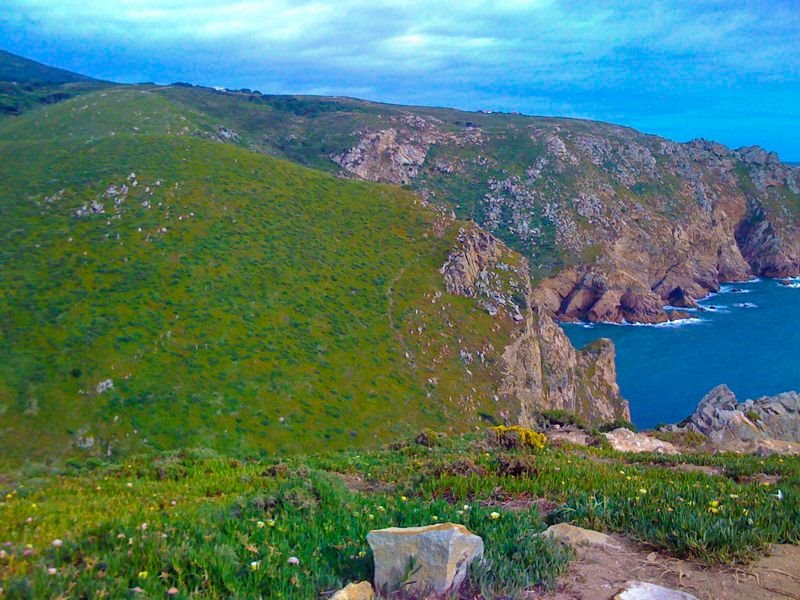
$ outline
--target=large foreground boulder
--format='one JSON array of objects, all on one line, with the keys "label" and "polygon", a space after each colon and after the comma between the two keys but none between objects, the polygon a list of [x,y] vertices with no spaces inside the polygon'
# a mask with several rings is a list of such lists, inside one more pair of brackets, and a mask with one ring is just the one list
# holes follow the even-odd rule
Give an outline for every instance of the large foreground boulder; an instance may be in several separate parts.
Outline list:
[{"label": "large foreground boulder", "polygon": [[442,595],[457,589],[464,582],[471,562],[482,557],[484,547],[482,539],[460,524],[445,523],[430,526],[406,528],[390,528],[372,531],[366,536],[373,553],[375,564],[375,589],[380,594],[386,594],[402,588],[422,596],[430,594]]}]

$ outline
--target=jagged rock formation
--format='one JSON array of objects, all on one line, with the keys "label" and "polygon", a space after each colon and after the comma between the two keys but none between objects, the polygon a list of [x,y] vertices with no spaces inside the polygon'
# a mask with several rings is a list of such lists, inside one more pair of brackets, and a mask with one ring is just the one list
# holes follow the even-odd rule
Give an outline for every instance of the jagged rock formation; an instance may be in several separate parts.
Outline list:
[{"label": "jagged rock formation", "polygon": [[[539,284],[538,302],[545,312],[566,320],[660,323],[671,318],[663,306],[693,307],[695,300],[719,289],[720,283],[748,279],[754,276],[787,276],[800,274],[800,170],[781,163],[777,156],[754,146],[732,151],[723,145],[703,140],[680,144],[608,124],[538,119],[481,127],[473,123],[457,134],[447,122],[424,114],[413,118],[407,115],[390,117],[393,127],[365,132],[355,146],[332,158],[347,172],[369,180],[411,184],[428,200],[442,201],[463,209],[466,204],[481,225],[538,263],[539,271],[552,275]],[[527,164],[508,157],[503,145],[524,144]],[[462,180],[469,180],[479,191],[474,199],[464,198]]]},{"label": "jagged rock formation", "polygon": [[713,442],[777,440],[787,442],[800,442],[800,395],[796,392],[787,392],[774,396],[738,402],[733,392],[724,384],[713,389],[702,399],[693,413],[674,429],[695,431],[707,436]]},{"label": "jagged rock formation", "polygon": [[501,317],[506,315],[520,324],[513,340],[503,351],[504,375],[501,393],[514,399],[519,407],[517,420],[524,425],[532,425],[538,412],[549,409],[560,409],[579,415],[591,423],[602,423],[620,419],[630,420],[629,405],[620,395],[616,380],[613,344],[608,340],[598,340],[579,351],[575,349],[559,326],[534,301],[527,262],[518,256],[519,264],[513,265],[502,261],[508,250],[501,241],[476,227],[462,230],[442,269],[448,292],[481,299],[488,313]]}]

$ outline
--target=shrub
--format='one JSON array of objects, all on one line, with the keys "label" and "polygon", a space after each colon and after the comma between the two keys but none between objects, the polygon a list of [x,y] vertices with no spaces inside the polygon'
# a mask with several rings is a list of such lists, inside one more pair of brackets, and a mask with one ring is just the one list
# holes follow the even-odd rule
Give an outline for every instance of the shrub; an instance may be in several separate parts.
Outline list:
[{"label": "shrub", "polygon": [[508,450],[514,449],[525,448],[539,450],[543,449],[546,444],[546,438],[543,434],[521,426],[498,426],[487,429],[487,440],[492,446]]},{"label": "shrub", "polygon": [[561,409],[545,410],[540,415],[544,426],[555,425],[563,426],[570,425],[574,425],[585,430],[587,428],[587,424],[582,418],[575,414]]},{"label": "shrub", "polygon": [[655,438],[678,445],[682,445],[689,448],[701,448],[708,439],[706,436],[699,432],[692,430],[684,430],[680,431],[654,431],[652,434]]},{"label": "shrub", "polygon": [[534,477],[538,472],[538,465],[535,463],[536,457],[529,455],[499,455],[497,461],[497,472],[499,476],[522,477]]},{"label": "shrub", "polygon": [[755,423],[761,420],[761,415],[757,412],[756,411],[751,409],[746,413],[746,417],[750,420]]},{"label": "shrub", "polygon": [[415,437],[415,443],[429,448],[439,446],[444,435],[430,429],[426,429]]},{"label": "shrub", "polygon": [[626,420],[622,419],[614,419],[616,420],[604,424],[599,427],[599,432],[609,432],[619,428],[624,428],[628,429],[633,432],[637,432],[637,428],[630,422]]}]

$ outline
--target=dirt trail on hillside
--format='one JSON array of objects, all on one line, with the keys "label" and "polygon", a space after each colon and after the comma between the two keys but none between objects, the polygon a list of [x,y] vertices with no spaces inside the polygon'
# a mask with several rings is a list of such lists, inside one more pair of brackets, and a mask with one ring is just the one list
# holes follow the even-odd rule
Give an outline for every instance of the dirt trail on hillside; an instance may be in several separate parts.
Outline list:
[{"label": "dirt trail on hillside", "polygon": [[622,549],[601,549],[594,547],[579,548],[567,574],[561,578],[559,588],[554,592],[530,597],[546,600],[611,600],[622,588],[626,581],[635,580],[649,582],[693,594],[701,600],[764,600],[785,599],[800,600],[800,546],[786,545],[772,546],[770,555],[746,566],[730,567],[709,567],[665,556],[633,543],[619,536],[614,536]]}]

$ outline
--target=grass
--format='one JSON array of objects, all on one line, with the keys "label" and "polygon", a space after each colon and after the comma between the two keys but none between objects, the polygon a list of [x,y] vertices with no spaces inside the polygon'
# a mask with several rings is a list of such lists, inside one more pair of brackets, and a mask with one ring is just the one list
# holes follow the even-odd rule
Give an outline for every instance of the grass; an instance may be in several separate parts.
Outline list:
[{"label": "grass", "polygon": [[[469,585],[484,598],[515,598],[527,589],[552,587],[572,556],[568,550],[535,536],[551,522],[564,521],[602,530],[620,532],[668,554],[710,563],[748,560],[762,553],[768,543],[800,543],[800,459],[779,457],[622,455],[609,450],[580,448],[506,449],[493,446],[484,435],[437,436],[437,444],[398,443],[382,450],[337,452],[285,458],[232,458],[201,450],[133,457],[123,462],[77,461],[58,474],[32,473],[4,486],[0,512],[0,584],[9,598],[70,596],[123,597],[137,587],[155,598],[175,586],[178,597],[313,598],[353,581],[372,578],[372,558],[365,540],[369,529],[450,521],[464,524],[485,539],[487,562],[474,570]],[[710,462],[724,467],[725,476],[673,469],[678,462]],[[535,499],[545,499],[559,506],[544,522],[536,507]],[[769,473],[776,481],[765,486],[751,476]],[[509,464],[526,464],[526,470],[508,469]]]},{"label": "grass", "polygon": [[[213,128],[214,121],[141,88],[119,88],[59,103],[0,123],[1,177],[6,184],[0,195],[0,409],[4,422],[0,463],[15,468],[25,461],[44,462],[76,456],[203,445],[230,452],[275,452],[371,445],[425,425],[465,431],[514,407],[504,400],[493,401],[500,383],[499,358],[515,324],[489,317],[475,300],[444,295],[441,267],[460,224],[452,221],[440,228],[438,213],[422,206],[412,193],[388,186],[345,180],[185,132]],[[484,348],[486,360],[467,369],[458,352]],[[107,189],[128,185],[126,200],[115,203]],[[101,201],[104,212],[76,218],[77,211]]]},{"label": "grass", "polygon": [[[406,107],[345,98],[265,95],[252,90],[222,91],[183,84],[168,86],[114,86],[101,94],[87,94],[94,86],[105,85],[3,53],[0,57],[0,80],[20,82],[0,85],[0,112],[17,113],[80,93],[72,107],[95,113],[94,135],[142,132],[215,137],[223,127],[238,134],[230,142],[267,155],[278,156],[321,171],[340,174],[339,166],[331,160],[356,145],[364,132],[408,127],[409,118],[423,117],[438,136],[410,187],[439,204],[453,209],[460,218],[473,218],[530,260],[533,278],[538,281],[571,266],[603,263],[608,258],[622,220],[648,238],[657,239],[660,246],[669,246],[671,240],[661,235],[678,221],[703,219],[695,195],[680,175],[684,167],[662,151],[660,139],[623,127],[593,121],[465,112],[446,108]],[[707,184],[733,196],[755,196],[775,224],[800,215],[800,197],[781,185],[762,193],[756,189],[747,166],[738,162],[731,180],[703,169]],[[598,215],[586,216],[574,199],[596,191],[603,206]],[[40,130],[68,137],[85,135],[76,132],[70,120],[64,129],[42,120]],[[547,139],[555,134],[564,144],[568,159],[558,160],[547,149]],[[490,191],[491,182],[511,180],[513,190]],[[653,171],[641,158],[641,148],[651,151],[655,162]],[[529,180],[528,173],[538,163],[536,180]],[[110,101],[125,105],[107,111]],[[132,104],[131,95],[148,95]],[[595,148],[591,158],[585,148]],[[11,127],[6,134],[18,135]]]}]

